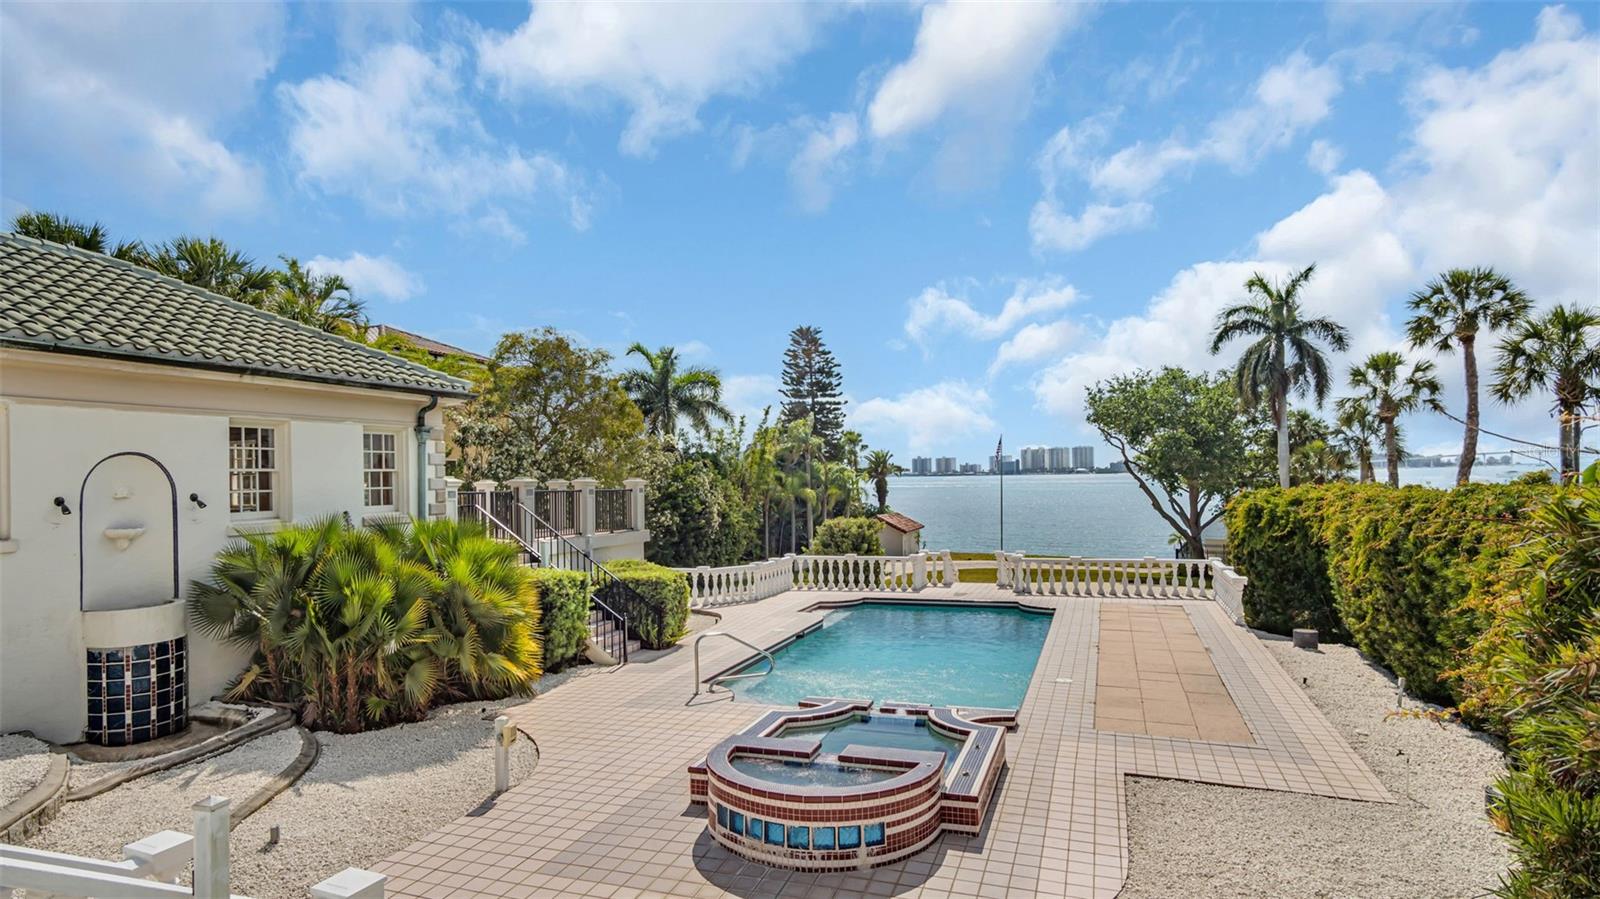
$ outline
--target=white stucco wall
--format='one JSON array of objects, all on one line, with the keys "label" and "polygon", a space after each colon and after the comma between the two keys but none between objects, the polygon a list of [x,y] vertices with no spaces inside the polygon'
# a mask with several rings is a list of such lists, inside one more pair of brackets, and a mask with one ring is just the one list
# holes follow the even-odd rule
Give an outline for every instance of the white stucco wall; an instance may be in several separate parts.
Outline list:
[{"label": "white stucco wall", "polygon": [[[273,422],[280,428],[280,471],[285,473],[283,513],[297,520],[346,512],[358,523],[362,515],[362,432],[369,427],[398,432],[400,511],[416,509],[414,415],[427,398],[141,366],[34,359],[35,353],[0,353],[0,403],[4,403],[10,516],[0,542],[0,734],[25,729],[58,743],[78,740],[86,720],[83,620],[80,610],[80,559],[91,608],[128,608],[171,600],[171,490],[155,468],[129,456],[107,462],[85,483],[89,470],[112,453],[141,452],[154,457],[171,473],[177,492],[179,589],[185,595],[189,581],[205,577],[214,554],[233,536],[228,507],[228,428],[231,421]],[[198,704],[220,691],[242,667],[247,656],[189,631],[190,697]],[[146,527],[146,532],[121,551],[101,532],[109,525]],[[52,501],[64,496],[74,514],[64,516]],[[204,510],[187,499],[193,492],[207,504]],[[434,411],[429,424],[440,425],[442,412]]]}]

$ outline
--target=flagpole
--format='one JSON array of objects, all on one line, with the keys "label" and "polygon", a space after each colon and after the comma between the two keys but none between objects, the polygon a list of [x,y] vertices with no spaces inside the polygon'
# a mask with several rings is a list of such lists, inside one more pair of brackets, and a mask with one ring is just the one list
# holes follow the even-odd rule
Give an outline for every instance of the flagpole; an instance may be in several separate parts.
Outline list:
[{"label": "flagpole", "polygon": [[996,460],[1000,475],[999,488],[999,549],[1004,552],[1004,479],[1005,469],[1003,449],[1003,434],[997,443]]}]

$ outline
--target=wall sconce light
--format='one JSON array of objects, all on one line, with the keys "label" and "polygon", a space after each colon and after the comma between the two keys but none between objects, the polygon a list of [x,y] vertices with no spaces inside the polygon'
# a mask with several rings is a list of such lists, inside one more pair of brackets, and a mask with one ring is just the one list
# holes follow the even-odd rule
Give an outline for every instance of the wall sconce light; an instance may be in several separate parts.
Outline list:
[{"label": "wall sconce light", "polygon": [[192,492],[189,496],[189,500],[199,509],[203,509],[207,508],[207,504],[199,498],[197,493]]},{"label": "wall sconce light", "polygon": [[70,516],[72,512],[65,498],[61,496],[58,496],[53,499],[54,504],[60,511],[63,516]]}]

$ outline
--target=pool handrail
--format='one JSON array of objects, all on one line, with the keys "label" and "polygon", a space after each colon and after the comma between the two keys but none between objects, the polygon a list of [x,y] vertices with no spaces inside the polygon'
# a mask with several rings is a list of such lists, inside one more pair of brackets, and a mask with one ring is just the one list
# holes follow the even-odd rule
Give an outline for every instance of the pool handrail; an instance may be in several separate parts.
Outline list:
[{"label": "pool handrail", "polygon": [[701,694],[700,659],[700,643],[708,637],[726,637],[759,653],[768,663],[768,669],[758,672],[730,674],[712,677],[706,683],[705,693],[713,693],[718,685],[725,681],[766,676],[774,671],[776,667],[775,659],[772,653],[731,633],[720,631],[709,631],[698,636],[693,644],[695,697]]}]

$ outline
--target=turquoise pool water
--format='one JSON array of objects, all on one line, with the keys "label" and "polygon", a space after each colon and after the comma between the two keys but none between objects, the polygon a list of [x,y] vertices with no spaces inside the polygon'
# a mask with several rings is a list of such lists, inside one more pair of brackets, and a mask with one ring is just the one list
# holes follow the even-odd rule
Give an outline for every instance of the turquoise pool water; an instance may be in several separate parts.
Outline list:
[{"label": "turquoise pool water", "polygon": [[793,762],[737,756],[731,761],[734,769],[773,782],[798,785],[855,786],[889,779],[901,772],[840,765],[837,761],[838,752],[853,744],[942,752],[947,770],[960,752],[962,743],[939,734],[928,727],[923,719],[878,715],[864,716],[836,725],[785,728],[777,735],[787,737],[809,737],[819,739],[821,744],[817,760],[811,763]]},{"label": "turquoise pool water", "polygon": [[[742,696],[761,703],[789,706],[806,697],[866,698],[879,702],[908,702],[935,705],[1004,708],[1020,707],[1051,622],[1051,615],[1015,609],[870,603],[827,613],[822,627],[775,652],[776,668],[772,675],[728,684]],[[765,668],[764,661],[749,670]]]}]

